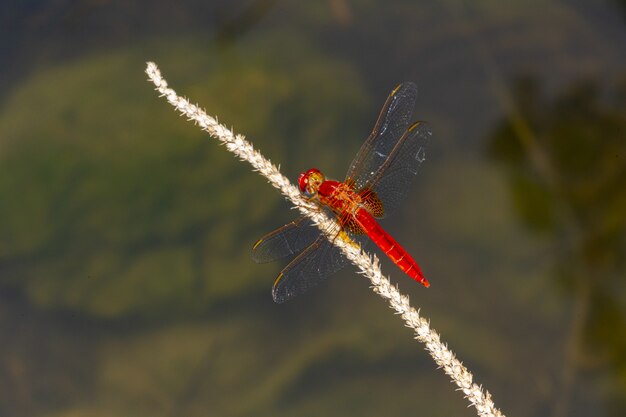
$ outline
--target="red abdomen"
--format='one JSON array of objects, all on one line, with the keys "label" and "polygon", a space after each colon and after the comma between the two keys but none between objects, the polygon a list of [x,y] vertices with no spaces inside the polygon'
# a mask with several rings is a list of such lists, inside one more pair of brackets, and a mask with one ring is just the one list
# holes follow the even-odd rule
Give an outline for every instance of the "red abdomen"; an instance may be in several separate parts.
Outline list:
[{"label": "red abdomen", "polygon": [[356,211],[355,218],[363,230],[367,233],[370,238],[398,267],[412,278],[427,287],[430,285],[428,281],[424,276],[418,265],[410,255],[392,238],[365,209],[360,208]]}]

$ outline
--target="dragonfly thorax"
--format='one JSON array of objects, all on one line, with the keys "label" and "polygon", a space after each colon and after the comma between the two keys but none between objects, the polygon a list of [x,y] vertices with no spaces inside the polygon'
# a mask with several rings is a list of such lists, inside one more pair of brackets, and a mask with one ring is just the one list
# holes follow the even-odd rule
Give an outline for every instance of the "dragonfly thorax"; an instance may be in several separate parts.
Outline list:
[{"label": "dragonfly thorax", "polygon": [[318,200],[321,204],[328,207],[335,212],[339,214],[344,213],[354,214],[358,208],[362,205],[362,197],[357,193],[347,184],[333,180],[328,180],[317,168],[313,168],[299,175],[298,181],[300,190],[309,198]]}]

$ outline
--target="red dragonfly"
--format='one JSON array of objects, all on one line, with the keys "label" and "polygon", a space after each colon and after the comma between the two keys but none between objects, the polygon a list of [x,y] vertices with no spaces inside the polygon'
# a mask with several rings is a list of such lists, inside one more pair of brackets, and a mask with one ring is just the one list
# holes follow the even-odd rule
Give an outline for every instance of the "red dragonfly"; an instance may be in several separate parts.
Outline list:
[{"label": "red dragonfly", "polygon": [[[355,157],[343,182],[328,179],[316,168],[303,172],[298,179],[299,187],[306,197],[318,203],[319,207],[335,217],[339,226],[335,237],[362,246],[366,243],[365,235],[372,241],[407,275],[427,287],[429,283],[414,260],[379,224],[375,219],[385,217],[400,206],[419,167],[425,159],[425,149],[432,134],[428,125],[423,122],[410,123],[417,95],[417,88],[415,84],[408,82],[396,87],[387,98],[372,132]],[[338,248],[330,242],[310,220],[303,216],[266,235],[257,241],[253,248],[253,259],[258,262],[267,262],[293,255],[293,260],[283,269],[274,282],[272,294],[275,302],[281,303],[306,291],[345,265],[347,260]]]}]

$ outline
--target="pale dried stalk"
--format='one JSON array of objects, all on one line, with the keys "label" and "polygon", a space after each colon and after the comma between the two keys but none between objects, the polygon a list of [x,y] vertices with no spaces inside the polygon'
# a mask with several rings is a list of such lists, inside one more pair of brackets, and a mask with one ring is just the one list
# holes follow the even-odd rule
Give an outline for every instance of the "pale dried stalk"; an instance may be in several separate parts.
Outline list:
[{"label": "pale dried stalk", "polygon": [[[417,310],[410,306],[408,296],[401,294],[398,290],[381,271],[379,261],[375,255],[370,255],[339,238],[332,241],[342,249],[346,257],[358,268],[359,272],[370,280],[374,291],[387,300],[391,308],[404,319],[406,325],[415,331],[415,338],[423,344],[438,366],[445,371],[477,410],[479,416],[504,416],[495,406],[489,393],[473,382],[473,376],[456,357],[452,351],[441,341],[438,333],[430,327],[428,320],[420,316]],[[288,199],[305,215],[312,219],[328,237],[331,230],[335,230],[336,223],[310,203],[289,180],[279,172],[276,166],[266,159],[241,135],[236,135],[197,106],[192,104],[186,99],[177,95],[175,91],[168,87],[156,64],[148,61],[146,72],[160,94],[183,115],[194,122],[223,144],[240,159],[248,162]]]}]

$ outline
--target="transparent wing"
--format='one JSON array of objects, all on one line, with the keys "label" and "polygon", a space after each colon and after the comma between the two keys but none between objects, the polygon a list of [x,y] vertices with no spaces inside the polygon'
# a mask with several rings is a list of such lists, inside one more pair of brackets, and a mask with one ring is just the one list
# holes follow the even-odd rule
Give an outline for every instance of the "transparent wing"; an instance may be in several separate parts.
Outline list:
[{"label": "transparent wing", "polygon": [[416,122],[408,128],[390,152],[386,160],[365,185],[365,189],[372,189],[383,203],[384,215],[388,215],[400,207],[422,163],[426,158],[426,148],[432,135],[430,127],[424,122]]},{"label": "transparent wing", "polygon": [[[276,279],[273,288],[272,293],[274,301],[278,303],[282,303],[309,290],[345,266],[348,261],[340,250],[324,236],[320,237],[296,257],[284,268]],[[365,235],[351,235],[349,237],[354,244],[359,244],[363,247],[367,240]],[[335,238],[338,239],[348,235],[340,234]]]},{"label": "transparent wing", "polygon": [[[306,291],[342,268],[347,262],[341,251],[323,235],[321,231],[307,218],[303,216],[269,233],[257,241],[252,250],[252,258],[259,263],[269,262],[293,255],[297,255],[281,272],[275,281],[272,292],[275,302],[281,303]],[[347,238],[363,247],[367,243],[366,235],[342,230],[341,226],[337,225],[336,239]],[[330,215],[330,210],[325,210]]]},{"label": "transparent wing", "polygon": [[292,298],[305,292],[327,278],[328,276],[344,267],[347,261],[339,249],[335,246],[324,236],[319,236],[317,240],[308,247],[295,258],[284,268],[276,279],[272,291],[273,298],[276,303],[282,303]]},{"label": "transparent wing", "polygon": [[372,179],[376,176],[380,167],[384,165],[392,151],[409,126],[417,96],[417,88],[414,83],[406,82],[396,87],[390,94],[382,108],[376,123],[369,137],[362,146],[351,164],[346,177],[346,182],[352,185],[357,190],[364,189],[367,185],[372,183]]},{"label": "transparent wing", "polygon": [[296,254],[300,252],[310,245],[321,235],[321,231],[315,226],[311,220],[303,216],[265,235],[254,244],[252,251],[252,259],[258,263],[263,263],[270,262]]}]

